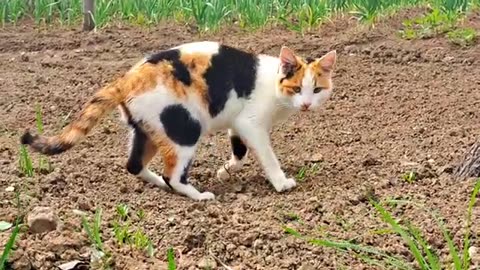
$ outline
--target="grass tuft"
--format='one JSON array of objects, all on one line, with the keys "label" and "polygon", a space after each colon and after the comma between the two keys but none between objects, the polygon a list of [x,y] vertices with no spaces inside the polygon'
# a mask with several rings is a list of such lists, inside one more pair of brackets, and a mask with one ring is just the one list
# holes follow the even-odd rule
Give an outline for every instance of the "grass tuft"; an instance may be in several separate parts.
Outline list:
[{"label": "grass tuft", "polygon": [[[393,232],[400,236],[408,246],[410,253],[421,269],[439,270],[443,269],[468,270],[470,266],[470,260],[468,252],[470,245],[470,233],[472,222],[472,213],[480,188],[480,178],[474,186],[469,202],[466,217],[466,228],[463,243],[463,247],[461,251],[457,250],[448,231],[436,212],[421,205],[410,201],[400,200],[393,200],[397,205],[407,203],[418,207],[432,214],[442,232],[443,237],[447,244],[453,262],[452,266],[442,265],[440,259],[424,238],[419,229],[409,222],[402,222],[407,224],[405,225],[400,224],[380,203],[370,200],[370,202],[378,212],[383,221],[389,225]],[[285,232],[294,236],[305,240],[314,245],[335,249],[342,252],[349,252],[358,258],[369,264],[379,266],[383,268],[404,269],[412,270],[414,269],[405,258],[387,254],[377,248],[368,246],[361,245],[342,240],[320,239],[305,237],[292,228],[284,227]]]}]

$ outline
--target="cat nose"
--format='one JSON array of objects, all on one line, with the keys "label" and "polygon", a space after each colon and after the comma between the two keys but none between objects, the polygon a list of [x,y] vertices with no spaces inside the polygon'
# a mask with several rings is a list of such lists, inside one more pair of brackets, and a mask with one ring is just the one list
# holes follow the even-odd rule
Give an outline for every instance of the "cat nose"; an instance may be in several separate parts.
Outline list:
[{"label": "cat nose", "polygon": [[311,102],[304,102],[302,105],[302,109],[305,110],[306,110],[311,106]]}]

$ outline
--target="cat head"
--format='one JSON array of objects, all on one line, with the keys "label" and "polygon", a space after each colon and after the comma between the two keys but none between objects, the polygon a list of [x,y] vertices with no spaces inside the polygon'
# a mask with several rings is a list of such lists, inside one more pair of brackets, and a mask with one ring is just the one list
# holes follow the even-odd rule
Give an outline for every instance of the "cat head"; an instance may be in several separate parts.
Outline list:
[{"label": "cat head", "polygon": [[280,62],[277,84],[277,95],[288,102],[288,104],[296,109],[305,111],[310,110],[314,110],[318,108],[330,97],[333,88],[332,79],[332,75],[336,62],[336,51],[331,51],[319,58],[310,58],[304,59],[294,54],[292,50],[286,47],[282,47],[279,58]]}]

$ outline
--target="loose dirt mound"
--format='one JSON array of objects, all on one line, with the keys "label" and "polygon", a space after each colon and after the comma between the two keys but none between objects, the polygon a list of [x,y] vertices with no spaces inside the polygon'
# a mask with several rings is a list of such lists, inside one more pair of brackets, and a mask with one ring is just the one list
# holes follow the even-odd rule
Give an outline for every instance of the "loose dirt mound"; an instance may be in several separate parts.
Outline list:
[{"label": "loose dirt mound", "polygon": [[[373,269],[347,255],[307,244],[283,233],[282,225],[287,225],[307,234],[348,240],[378,246],[391,253],[408,255],[400,238],[375,232],[385,227],[366,200],[367,194],[373,194],[381,199],[410,197],[440,211],[457,243],[461,242],[464,215],[473,181],[455,182],[448,170],[480,134],[480,46],[462,49],[449,45],[446,40],[402,41],[396,35],[401,19],[395,18],[371,31],[344,21],[327,24],[319,31],[302,36],[283,29],[273,29],[252,33],[231,29],[215,36],[200,37],[181,27],[164,26],[146,30],[119,27],[88,34],[72,30],[40,30],[29,27],[8,28],[0,31],[0,165],[0,217],[12,222],[16,214],[14,193],[4,191],[7,186],[23,184],[24,190],[21,198],[27,211],[36,206],[51,206],[62,221],[58,229],[45,235],[21,234],[12,260],[16,269],[49,269],[66,261],[88,257],[89,243],[81,227],[81,218],[73,211],[79,209],[92,216],[96,206],[103,209],[103,235],[106,246],[112,251],[116,269],[165,269],[166,248],[174,247],[180,269],[194,269],[199,262],[211,254],[235,269],[314,269]],[[331,49],[337,49],[339,54],[335,94],[322,112],[300,114],[274,129],[272,136],[276,152],[288,174],[295,177],[302,166],[317,163],[318,172],[307,175],[292,192],[278,195],[267,182],[259,165],[251,158],[242,173],[223,183],[216,179],[215,172],[229,157],[229,144],[225,134],[204,138],[190,173],[194,186],[217,194],[216,202],[199,203],[144,183],[129,175],[125,170],[127,129],[119,122],[117,112],[105,119],[84,142],[65,154],[49,159],[55,168],[53,172],[28,178],[21,176],[17,170],[19,133],[35,126],[35,103],[42,105],[46,134],[54,134],[74,114],[93,92],[129,67],[145,54],[181,43],[199,39],[217,40],[260,53],[278,54],[281,45],[287,45],[303,55],[319,56]],[[133,211],[144,210],[146,216],[140,225],[152,239],[156,251],[155,258],[148,258],[145,253],[117,246],[112,233],[112,224],[118,203],[126,203]],[[429,214],[411,207],[398,207],[394,213],[414,221],[424,232],[431,244],[445,255],[448,249]],[[417,180],[411,184],[401,179],[402,174],[414,169],[418,171]],[[480,221],[475,218],[473,244],[479,245]],[[0,243],[6,243],[8,232],[0,233]],[[160,159],[151,164],[158,171],[162,170]],[[474,216],[480,215],[480,206],[475,206]]]}]

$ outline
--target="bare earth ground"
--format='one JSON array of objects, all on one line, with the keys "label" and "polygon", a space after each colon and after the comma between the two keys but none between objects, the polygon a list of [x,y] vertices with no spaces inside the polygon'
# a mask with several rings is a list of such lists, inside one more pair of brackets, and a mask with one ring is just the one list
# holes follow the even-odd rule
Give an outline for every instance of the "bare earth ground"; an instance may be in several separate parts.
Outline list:
[{"label": "bare earth ground", "polygon": [[[284,233],[281,226],[286,225],[310,235],[350,240],[379,247],[393,254],[405,255],[411,260],[401,239],[393,235],[381,235],[373,231],[387,227],[366,199],[367,194],[375,194],[379,199],[410,198],[440,211],[457,244],[461,243],[466,208],[474,180],[455,181],[449,173],[451,168],[480,134],[480,44],[464,49],[451,45],[443,38],[420,41],[403,41],[397,35],[404,14],[379,24],[373,31],[357,26],[353,20],[340,19],[304,36],[279,28],[250,33],[230,28],[219,34],[200,37],[186,27],[160,26],[148,30],[130,27],[114,27],[89,34],[67,29],[41,29],[24,26],[7,28],[0,31],[0,220],[14,221],[16,213],[14,193],[4,191],[7,186],[22,186],[22,201],[27,212],[36,206],[52,206],[62,225],[55,231],[44,234],[22,233],[10,261],[14,269],[52,269],[64,262],[89,256],[89,243],[81,226],[81,217],[72,210],[82,210],[92,217],[96,206],[103,209],[103,238],[108,249],[112,251],[116,269],[166,269],[166,249],[174,247],[179,269],[195,269],[200,260],[212,254],[224,263],[237,269],[375,269],[348,255],[308,244]],[[287,45],[304,55],[318,56],[332,49],[338,49],[339,57],[335,79],[336,91],[330,102],[321,112],[300,114],[274,129],[271,135],[277,154],[289,175],[294,176],[302,166],[317,162],[320,169],[315,175],[309,175],[291,192],[278,195],[268,183],[260,167],[251,157],[243,172],[224,183],[216,179],[214,171],[228,159],[230,149],[225,133],[204,138],[191,172],[192,181],[199,189],[215,192],[218,200],[210,202],[196,202],[137,180],[124,170],[127,132],[114,113],[105,119],[84,142],[65,154],[50,159],[55,171],[26,178],[18,172],[19,136],[24,129],[35,127],[34,104],[39,101],[43,110],[46,134],[54,134],[100,86],[127,69],[145,54],[197,39],[219,40],[235,46],[261,53],[278,54],[281,45]],[[143,209],[147,217],[139,226],[146,230],[156,249],[155,258],[148,258],[144,252],[118,246],[112,234],[111,224],[115,217],[115,206],[123,201],[135,211]],[[396,216],[411,220],[420,227],[434,248],[439,249],[448,262],[448,250],[435,222],[427,212],[403,205],[393,210]],[[473,245],[480,245],[480,204],[474,206]],[[403,181],[400,175],[411,169],[419,169],[420,179],[412,184]],[[480,30],[479,13],[470,17],[469,24]],[[1,247],[6,242],[10,232],[2,232],[0,236]],[[161,172],[161,162],[158,158],[151,166]]]}]

